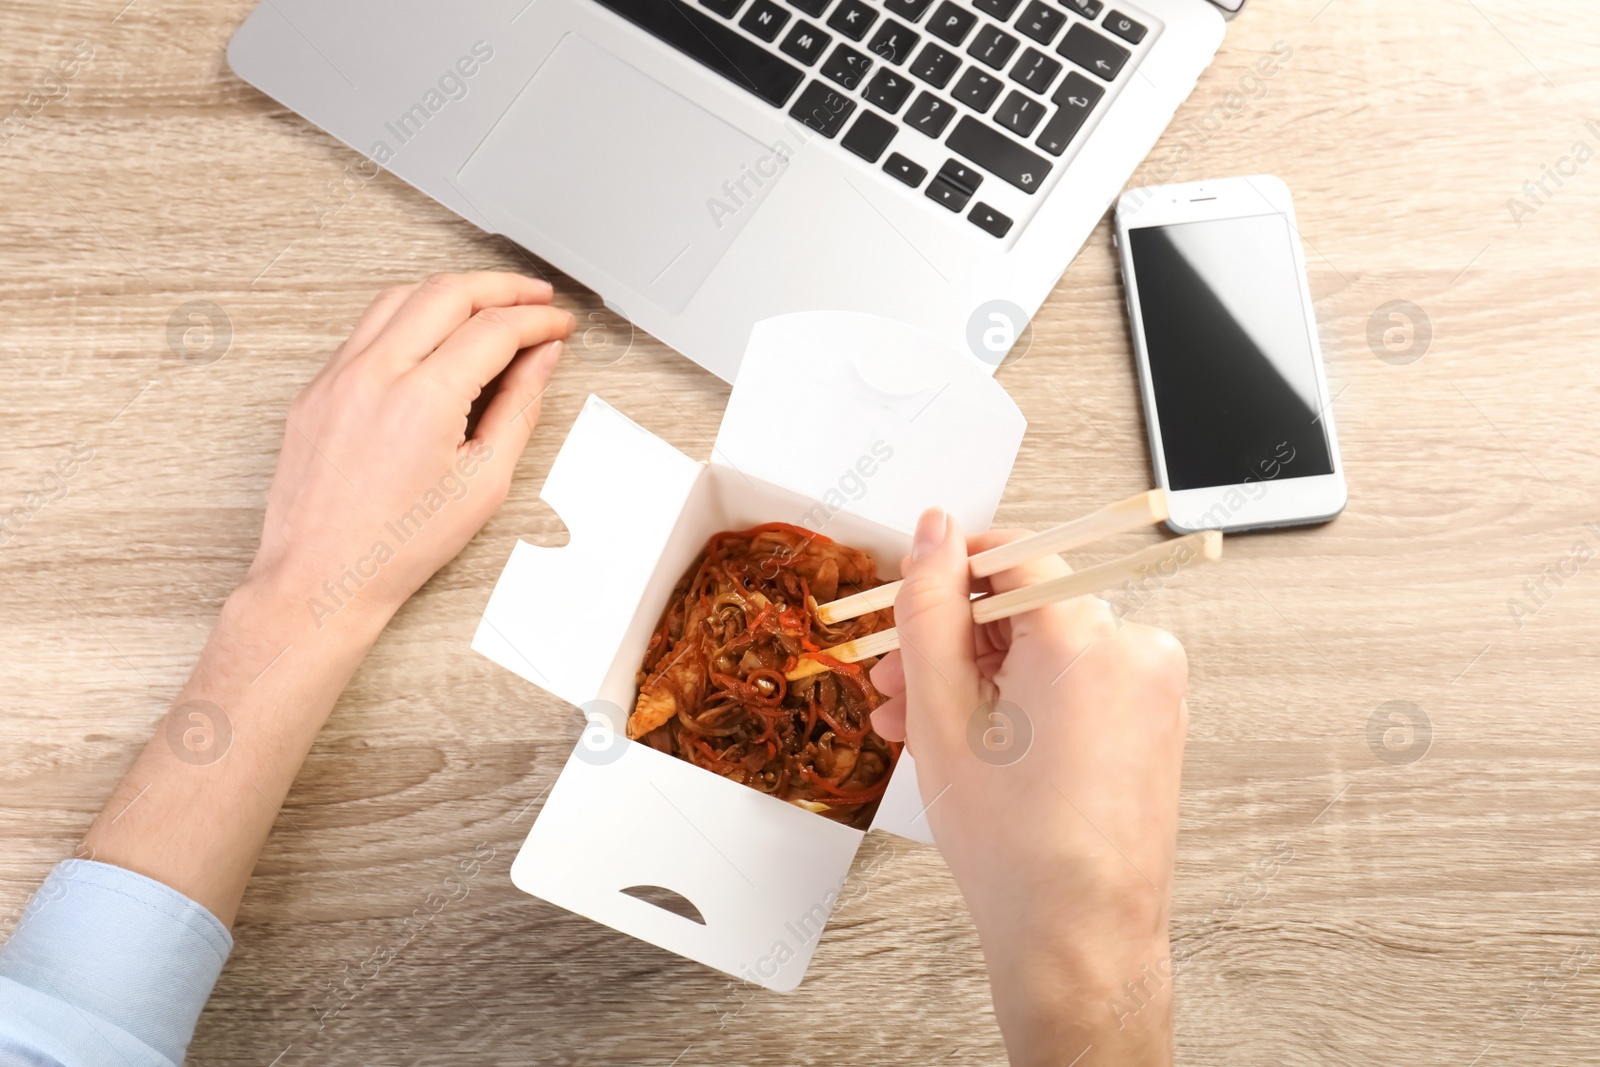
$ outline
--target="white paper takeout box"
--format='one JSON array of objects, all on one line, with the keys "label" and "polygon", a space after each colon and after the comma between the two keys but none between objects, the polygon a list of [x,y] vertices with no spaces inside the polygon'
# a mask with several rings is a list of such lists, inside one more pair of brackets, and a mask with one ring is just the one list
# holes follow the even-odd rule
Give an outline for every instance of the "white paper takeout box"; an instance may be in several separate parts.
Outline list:
[{"label": "white paper takeout box", "polygon": [[[625,738],[625,719],[636,697],[635,675],[671,590],[713,533],[778,520],[804,526],[873,555],[885,580],[896,578],[919,513],[933,504],[952,512],[968,532],[988,529],[1026,427],[1020,412],[984,366],[899,323],[857,313],[809,312],[773,318],[755,326],[709,462],[693,461],[591,395],[558,454],[541,494],[569,527],[569,544],[552,550],[518,542],[492,594],[472,646],[498,664],[583,709],[589,722],[512,865],[512,880],[521,890],[683,956],[776,990],[792,990],[801,979],[864,834]],[[930,840],[911,760],[903,754],[872,825],[915,839]],[[662,888],[694,906],[671,911],[623,890]]]}]

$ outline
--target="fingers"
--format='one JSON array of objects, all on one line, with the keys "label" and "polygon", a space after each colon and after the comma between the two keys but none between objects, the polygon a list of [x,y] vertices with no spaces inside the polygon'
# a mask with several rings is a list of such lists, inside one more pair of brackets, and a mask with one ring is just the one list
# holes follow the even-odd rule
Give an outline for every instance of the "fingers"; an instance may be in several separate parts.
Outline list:
[{"label": "fingers", "polygon": [[422,282],[407,296],[366,349],[373,358],[383,360],[399,370],[410,369],[423,361],[462,325],[484,308],[542,304],[549,302],[553,290],[547,282],[512,273],[482,272],[469,274],[438,274]]},{"label": "fingers", "polygon": [[905,679],[901,654],[897,651],[890,653],[878,661],[869,671],[869,677],[874,688],[888,699],[871,713],[871,722],[873,730],[886,740],[893,742],[905,741],[906,725]]},{"label": "fingers", "polygon": [[905,688],[905,679],[902,657],[898,651],[894,651],[881,658],[869,671],[869,677],[874,687],[886,697],[892,697],[903,693]]},{"label": "fingers", "polygon": [[475,433],[475,440],[488,442],[499,454],[517,457],[524,449],[540,412],[542,396],[563,350],[563,342],[556,340],[517,354],[501,379],[495,394],[485,409]]},{"label": "fingers", "polygon": [[928,510],[919,521],[903,582],[896,600],[895,617],[901,640],[900,669],[904,671],[905,693],[913,717],[907,728],[917,730],[925,717],[933,717],[929,729],[963,728],[958,724],[976,704],[979,678],[975,657],[975,627],[971,619],[966,544],[955,521],[937,508]]},{"label": "fingers", "polygon": [[1030,535],[1030,531],[1023,529],[992,529],[986,532],[969,535],[967,542],[969,556],[1018,540]]},{"label": "fingers", "polygon": [[[1051,554],[996,574],[989,579],[993,592],[1001,593],[1061,576],[1070,573],[1071,569],[1059,555]],[[996,530],[969,539],[969,546],[974,553],[1007,544],[1031,535],[1031,530]]]},{"label": "fingers", "polygon": [[[998,529],[968,536],[966,542],[969,557],[999,546],[1030,536],[1032,532],[1024,529]],[[974,580],[973,592],[989,592],[988,578]],[[901,558],[900,564],[901,574],[905,574],[910,562],[910,555]]]},{"label": "fingers", "polygon": [[450,335],[415,371],[468,398],[476,397],[483,387],[503,372],[519,352],[569,336],[576,319],[565,310],[544,305],[529,306],[491,307],[477,312]]},{"label": "fingers", "polygon": [[[1086,596],[1047,605],[1006,620],[1006,643],[1047,635],[1063,637],[1071,648],[1080,648],[1092,641],[1113,621],[1108,606],[1096,597]],[[997,594],[1070,574],[1072,568],[1056,553],[992,575],[988,580],[992,591]],[[969,548],[975,552],[1009,543],[1029,535],[1026,530],[998,530],[975,536],[969,540]]]},{"label": "fingers", "polygon": [[390,320],[395,312],[415,291],[420,283],[414,283],[387,289],[379,293],[361,315],[345,342],[336,351],[326,367],[329,372],[335,371],[349,362],[366,349]]},{"label": "fingers", "polygon": [[873,711],[870,716],[872,728],[884,740],[892,742],[903,742],[906,738],[906,703],[904,695],[900,695],[892,698]]}]

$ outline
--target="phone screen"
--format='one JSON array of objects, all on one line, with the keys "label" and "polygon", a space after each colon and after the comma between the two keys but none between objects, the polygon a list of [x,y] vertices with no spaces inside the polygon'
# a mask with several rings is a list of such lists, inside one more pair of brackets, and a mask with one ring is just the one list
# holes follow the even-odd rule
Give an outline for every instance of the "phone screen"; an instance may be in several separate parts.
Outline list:
[{"label": "phone screen", "polygon": [[1262,480],[1328,475],[1333,467],[1318,396],[1317,375],[1287,217],[1277,212],[1259,215],[1130,229],[1128,236],[1169,487],[1176,491]]}]

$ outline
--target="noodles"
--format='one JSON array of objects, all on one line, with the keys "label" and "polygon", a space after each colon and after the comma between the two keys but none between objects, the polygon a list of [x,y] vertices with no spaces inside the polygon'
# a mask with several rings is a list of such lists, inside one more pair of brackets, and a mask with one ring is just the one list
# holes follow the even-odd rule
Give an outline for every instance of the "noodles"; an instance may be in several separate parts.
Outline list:
[{"label": "noodles", "polygon": [[628,736],[723,776],[860,829],[869,825],[900,749],[871,731],[870,712],[884,701],[866,676],[872,662],[831,664],[833,671],[790,683],[785,677],[800,655],[891,627],[891,611],[875,612],[828,627],[816,620],[817,605],[880,584],[869,556],[800,527],[773,522],[747,530],[717,533],[677,586],[651,638],[638,676],[639,696],[628,724]]}]

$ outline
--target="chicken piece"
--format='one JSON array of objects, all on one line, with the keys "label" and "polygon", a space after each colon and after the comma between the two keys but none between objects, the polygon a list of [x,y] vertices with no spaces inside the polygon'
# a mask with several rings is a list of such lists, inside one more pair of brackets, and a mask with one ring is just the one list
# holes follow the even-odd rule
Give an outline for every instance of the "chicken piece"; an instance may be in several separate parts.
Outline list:
[{"label": "chicken piece", "polygon": [[691,708],[698,707],[703,700],[707,674],[707,669],[698,639],[686,635],[668,657],[660,670],[641,685],[635,708],[628,722],[627,733],[630,739],[639,739],[676,717],[680,695]]},{"label": "chicken piece", "polygon": [[807,579],[812,595],[819,604],[829,602],[837,598],[839,579],[838,561],[832,557],[823,559],[812,576]]},{"label": "chicken piece", "polygon": [[[824,544],[810,542],[801,551],[801,555],[793,563],[793,570],[813,585],[830,570],[834,573],[836,585],[867,586],[876,584],[876,572],[870,558],[858,550],[832,542]],[[818,594],[819,603],[833,597],[825,598]]]},{"label": "chicken piece", "polygon": [[676,717],[680,695],[692,709],[698,707],[704,698],[708,677],[704,639],[705,623],[711,609],[709,602],[700,597],[692,604],[683,621],[681,636],[663,658],[655,672],[642,682],[634,710],[628,721],[627,734],[630,739],[639,739]]}]

